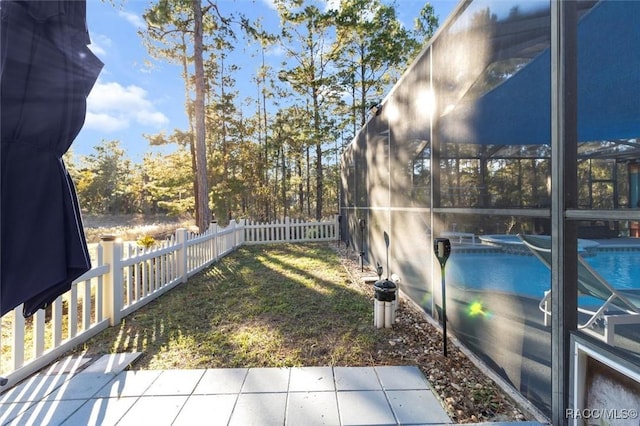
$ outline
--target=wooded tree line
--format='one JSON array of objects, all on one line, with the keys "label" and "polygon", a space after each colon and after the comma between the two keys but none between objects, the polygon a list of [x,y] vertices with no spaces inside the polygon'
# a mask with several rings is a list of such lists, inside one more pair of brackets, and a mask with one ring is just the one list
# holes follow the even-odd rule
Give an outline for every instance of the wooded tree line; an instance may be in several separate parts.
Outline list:
[{"label": "wooded tree line", "polygon": [[[551,163],[548,153],[548,146],[540,146],[538,157],[508,158],[456,158],[441,161],[441,205],[447,207],[496,208],[549,208],[551,204],[551,189],[550,185]],[[629,189],[628,166],[626,162],[619,162],[614,159],[600,159],[580,158],[577,165],[578,179],[578,207],[585,209],[610,209],[624,207],[629,207]]]},{"label": "wooded tree line", "polygon": [[[405,28],[396,16],[397,5],[381,0],[341,0],[339,10],[323,10],[325,3],[311,0],[274,0],[281,21],[277,32],[271,32],[237,12],[224,15],[215,0],[157,0],[149,5],[144,15],[146,28],[139,32],[151,56],[180,66],[184,84],[184,103],[190,127],[146,136],[151,145],[177,144],[178,149],[170,154],[147,154],[141,164],[133,164],[117,141],[102,141],[89,156],[67,159],[70,172],[75,180],[82,209],[94,213],[142,213],[194,214],[198,226],[205,229],[214,214],[221,223],[232,217],[248,217],[265,220],[286,216],[320,218],[338,210],[339,153],[366,121],[369,108],[378,103],[436,30],[438,21],[432,6],[426,3],[413,28]],[[251,82],[235,80],[234,75],[240,64],[231,63],[230,53],[244,42],[253,47],[259,66]],[[286,59],[279,67],[268,65],[263,58],[271,48],[285,51]],[[239,84],[255,86],[255,96],[239,100]]]}]

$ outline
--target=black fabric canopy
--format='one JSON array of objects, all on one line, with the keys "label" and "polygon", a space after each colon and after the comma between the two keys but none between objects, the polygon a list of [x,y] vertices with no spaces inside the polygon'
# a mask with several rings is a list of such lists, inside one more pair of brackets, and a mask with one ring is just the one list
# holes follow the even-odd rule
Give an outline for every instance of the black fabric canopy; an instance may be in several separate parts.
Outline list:
[{"label": "black fabric canopy", "polygon": [[[578,141],[616,140],[640,137],[640,38],[640,1],[600,1],[579,21],[578,31]],[[444,142],[505,145],[550,144],[551,115],[550,110],[550,50],[546,49],[526,66],[499,86],[478,98],[461,104],[440,118],[440,136]]]},{"label": "black fabric canopy", "polygon": [[4,314],[24,302],[24,315],[28,316],[51,303],[59,295],[70,289],[72,281],[91,268],[74,186],[62,162],[62,155],[66,152],[84,124],[86,112],[86,99],[102,67],[101,63],[86,46],[90,43],[86,23],[86,5],[84,1],[21,1],[1,0],[1,22],[1,118],[1,239],[0,314]]}]

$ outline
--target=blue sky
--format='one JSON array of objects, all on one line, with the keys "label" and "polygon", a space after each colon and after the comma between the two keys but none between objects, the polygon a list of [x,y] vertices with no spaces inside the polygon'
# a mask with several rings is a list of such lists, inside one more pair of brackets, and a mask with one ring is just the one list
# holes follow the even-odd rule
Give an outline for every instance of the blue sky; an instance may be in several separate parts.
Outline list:
[{"label": "blue sky", "polygon": [[[119,140],[128,157],[138,163],[146,152],[175,149],[175,147],[158,148],[149,146],[142,134],[172,133],[173,129],[186,129],[187,122],[184,110],[184,87],[178,66],[151,59],[136,31],[144,25],[142,15],[151,2],[144,0],[115,0],[115,6],[108,1],[87,0],[87,21],[92,42],[90,47],[105,65],[89,97],[85,124],[71,148],[75,156],[93,154],[93,147],[99,144],[101,140]],[[251,18],[262,17],[264,27],[275,29],[279,21],[271,0],[217,0],[222,12],[241,11]],[[244,41],[239,37],[239,44],[231,60],[242,68],[236,77],[241,100],[248,96],[255,96],[255,86],[250,82],[259,65],[259,58],[253,55],[255,47],[243,46]],[[411,28],[415,18],[426,0],[397,0],[399,19]],[[457,4],[457,0],[439,0],[431,2],[442,24]],[[283,58],[273,51],[266,59],[279,64]]]}]

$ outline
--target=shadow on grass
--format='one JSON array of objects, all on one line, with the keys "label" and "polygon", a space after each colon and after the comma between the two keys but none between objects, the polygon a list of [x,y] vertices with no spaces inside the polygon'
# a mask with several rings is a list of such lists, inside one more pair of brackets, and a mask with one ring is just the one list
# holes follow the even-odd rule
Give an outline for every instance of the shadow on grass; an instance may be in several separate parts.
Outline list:
[{"label": "shadow on grass", "polygon": [[186,368],[340,365],[369,365],[380,343],[388,339],[388,330],[374,330],[371,296],[352,284],[337,255],[328,245],[316,244],[245,246],[151,303],[123,319],[120,325],[104,331],[77,350],[90,354],[140,351],[144,355],[134,368]]}]

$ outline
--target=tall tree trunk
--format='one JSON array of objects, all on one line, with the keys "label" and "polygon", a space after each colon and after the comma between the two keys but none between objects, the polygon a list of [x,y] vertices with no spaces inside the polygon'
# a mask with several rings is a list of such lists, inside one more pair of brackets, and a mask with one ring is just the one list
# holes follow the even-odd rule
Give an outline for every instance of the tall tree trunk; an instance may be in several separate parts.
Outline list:
[{"label": "tall tree trunk", "polygon": [[[360,66],[360,94],[361,98],[360,100],[361,106],[360,110],[361,116],[361,126],[365,125],[367,118],[366,116],[368,109],[366,98],[367,81],[366,83],[367,76],[366,63],[363,61]],[[365,53],[361,48],[360,56],[364,57]]]},{"label": "tall tree trunk", "polygon": [[322,143],[317,141],[316,146],[316,155],[317,159],[316,164],[316,212],[315,216],[318,221],[322,218],[323,204],[323,192],[324,184],[323,180],[322,153]]},{"label": "tall tree trunk", "polygon": [[220,86],[221,90],[220,101],[222,108],[220,109],[221,131],[222,142],[223,176],[222,175],[223,186],[227,195],[224,200],[225,212],[228,218],[233,218],[231,191],[228,184],[229,180],[228,153],[227,128],[227,123],[225,101],[224,62],[224,58],[220,57]]},{"label": "tall tree trunk", "polygon": [[306,148],[306,195],[307,193],[306,202],[307,211],[306,213],[309,218],[311,216],[310,197],[311,199],[310,184],[310,148],[308,145]]},{"label": "tall tree trunk", "polygon": [[[189,80],[187,50],[185,37],[185,33],[182,33],[181,39],[182,43],[180,46],[182,53],[181,58],[183,77],[185,81],[185,108],[187,115],[190,134],[189,143],[189,148],[191,156],[191,163],[193,175],[193,189],[196,207],[198,204],[198,188],[197,175],[196,156],[194,134],[193,111],[191,107],[190,86]],[[199,212],[197,208],[195,210],[195,217],[196,223],[198,223],[199,217]]]},{"label": "tall tree trunk", "polygon": [[299,213],[302,215],[304,212],[305,193],[304,192],[303,177],[302,154],[301,152],[300,155],[297,159],[297,171],[299,179],[298,189],[299,199]]},{"label": "tall tree trunk", "polygon": [[288,204],[286,195],[287,195],[288,178],[285,157],[285,149],[283,145],[281,148],[281,157],[282,179],[282,183],[281,190],[283,210],[283,217],[288,217]]},{"label": "tall tree trunk", "polygon": [[[460,159],[456,157],[455,164],[455,176],[456,188],[455,192],[456,194],[456,206],[462,206],[462,191],[463,193],[461,179],[460,163]],[[456,151],[456,155],[459,155],[457,149]]]},{"label": "tall tree trunk", "polygon": [[[518,163],[517,184],[517,188],[523,188],[522,169],[522,160],[518,159]],[[518,205],[519,207],[523,207],[524,201],[523,196],[523,192],[525,191],[519,190],[521,191],[517,191]]]},{"label": "tall tree trunk", "polygon": [[532,201],[536,207],[541,207],[541,205],[538,187],[538,176],[536,164],[536,160],[532,158],[531,162],[532,178]]},{"label": "tall tree trunk", "polygon": [[197,225],[200,231],[203,232],[208,228],[211,216],[208,203],[208,189],[206,159],[204,95],[205,90],[204,77],[203,54],[203,44],[202,13],[200,0],[192,0],[192,4],[194,15],[194,54],[195,76],[195,90],[196,94],[195,109],[196,159],[197,172],[196,177],[198,188],[197,196],[198,202],[196,208],[198,220]]},{"label": "tall tree trunk", "polygon": [[315,216],[317,220],[320,220],[322,216],[323,206],[323,182],[322,151],[322,138],[318,98],[317,94],[314,92],[313,104],[314,116],[314,132],[316,139],[316,209]]},{"label": "tall tree trunk", "polygon": [[[267,120],[266,97],[266,73],[263,72],[262,77],[262,102],[264,137],[264,159],[263,166],[264,170],[263,181],[263,188],[268,188],[268,143]],[[269,222],[270,209],[270,204],[268,192],[265,196],[265,204],[264,208],[265,214],[265,220]],[[264,71],[265,65],[265,61],[264,48],[262,48],[262,66]]]},{"label": "tall tree trunk", "polygon": [[279,169],[278,164],[280,151],[278,149],[275,154],[274,158],[275,162],[274,161],[273,176],[273,183],[272,181],[273,186],[272,190],[273,198],[273,217],[274,219],[278,218],[278,204],[279,178]]}]

